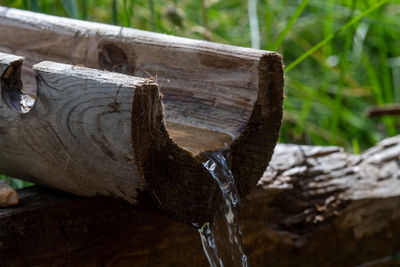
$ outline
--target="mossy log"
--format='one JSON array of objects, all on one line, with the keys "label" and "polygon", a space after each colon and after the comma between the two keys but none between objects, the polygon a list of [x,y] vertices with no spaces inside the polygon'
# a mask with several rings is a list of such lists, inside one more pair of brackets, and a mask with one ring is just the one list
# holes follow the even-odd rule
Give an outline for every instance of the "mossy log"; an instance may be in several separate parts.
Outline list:
[{"label": "mossy log", "polygon": [[[242,228],[245,251],[252,266],[395,266],[399,265],[400,231],[400,136],[384,140],[374,147],[360,155],[345,153],[340,147],[318,147],[278,144],[268,169],[260,180],[256,189],[247,196],[241,209]],[[25,266],[29,265],[52,266],[208,266],[207,260],[203,254],[197,230],[189,225],[165,217],[144,200],[135,206],[98,198],[83,198],[56,191],[37,187],[19,190],[21,202],[19,207],[0,210],[0,266]]]}]

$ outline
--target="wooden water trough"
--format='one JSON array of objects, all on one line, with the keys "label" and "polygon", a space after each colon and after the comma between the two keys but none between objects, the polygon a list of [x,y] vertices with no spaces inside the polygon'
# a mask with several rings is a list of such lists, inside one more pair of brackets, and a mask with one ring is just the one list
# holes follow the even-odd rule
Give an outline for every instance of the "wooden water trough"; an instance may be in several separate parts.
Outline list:
[{"label": "wooden water trough", "polygon": [[370,266],[377,263],[397,265],[400,252],[400,137],[385,140],[361,155],[347,154],[339,147],[315,147],[279,144],[267,170],[267,166],[275,146],[282,116],[283,76],[281,57],[276,53],[229,46],[100,24],[55,17],[0,7],[0,75],[1,79],[0,120],[0,172],[44,185],[19,190],[20,206],[0,209],[0,266],[188,266],[208,266],[197,233],[189,223],[202,223],[211,219],[220,193],[213,179],[203,168],[204,152],[225,148],[225,142],[231,149],[230,166],[236,179],[243,202],[241,212],[244,249],[252,266]]},{"label": "wooden water trough", "polygon": [[0,54],[2,96],[0,116],[0,173],[24,179],[82,196],[109,196],[135,204],[142,193],[169,215],[185,222],[201,224],[211,220],[216,201],[220,194],[217,184],[202,164],[206,159],[204,152],[230,147],[230,165],[240,193],[244,197],[256,184],[267,166],[277,141],[282,115],[283,85],[282,58],[277,53],[225,45],[58,17],[0,7],[0,51],[8,54]]}]

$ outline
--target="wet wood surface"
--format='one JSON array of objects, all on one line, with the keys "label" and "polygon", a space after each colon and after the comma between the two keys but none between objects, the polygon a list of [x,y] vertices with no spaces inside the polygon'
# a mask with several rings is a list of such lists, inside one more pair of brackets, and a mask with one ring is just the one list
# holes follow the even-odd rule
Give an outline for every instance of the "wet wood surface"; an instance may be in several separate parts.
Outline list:
[{"label": "wet wood surface", "polygon": [[[361,264],[379,264],[375,266],[397,266],[400,242],[400,136],[386,139],[360,155],[348,154],[338,147],[319,147],[278,144],[270,164],[257,186],[242,203],[241,215],[244,248],[251,266],[366,266]],[[84,198],[42,188],[35,187],[19,191],[21,202],[19,207],[0,210],[0,266],[24,266],[28,265],[50,266],[70,265],[90,266],[207,266],[196,228],[161,215],[146,199],[134,207],[105,199]]]}]

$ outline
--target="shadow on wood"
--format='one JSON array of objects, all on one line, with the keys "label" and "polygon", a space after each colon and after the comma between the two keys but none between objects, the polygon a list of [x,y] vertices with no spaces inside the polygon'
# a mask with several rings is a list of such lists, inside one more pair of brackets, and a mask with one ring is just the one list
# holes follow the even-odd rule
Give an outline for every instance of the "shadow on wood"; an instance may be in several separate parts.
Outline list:
[{"label": "shadow on wood", "polygon": [[[270,165],[257,187],[244,201],[241,212],[244,247],[251,266],[352,266],[381,260],[380,266],[396,266],[400,252],[400,181],[399,176],[400,136],[384,140],[374,147],[359,156],[345,153],[339,147],[316,147],[278,144]],[[208,266],[202,250],[197,230],[188,225],[162,216],[144,201],[134,206],[102,199],[83,198],[41,188],[29,188],[20,191],[21,207],[0,210],[0,266],[38,265],[43,266],[67,265],[98,266]]]},{"label": "shadow on wood", "polygon": [[[38,80],[38,95],[33,109],[25,114],[12,115],[24,122],[24,131],[16,130],[0,137],[0,172],[84,196],[105,195],[136,203],[137,191],[144,192],[168,215],[180,220],[201,225],[212,218],[218,188],[211,176],[201,165],[205,160],[204,151],[215,151],[229,144],[231,151],[230,167],[236,180],[240,195],[244,197],[253,189],[268,164],[277,140],[282,116],[283,86],[282,57],[277,53],[170,36],[114,26],[55,17],[36,13],[0,7],[0,51],[17,54],[26,57],[24,67],[15,71],[15,78],[20,72],[26,81],[24,88],[25,95],[33,97],[35,85],[32,76]],[[99,80],[94,75],[87,77],[81,73],[97,73],[81,66],[55,65],[51,67],[43,63],[36,65],[32,74],[31,66],[43,60],[50,60],[71,64],[83,64],[88,67],[142,77],[147,81],[156,82],[162,95],[162,108],[159,94],[149,92],[137,97],[138,90],[129,90],[130,86],[117,79],[114,83],[111,77],[122,77],[117,74],[98,71]],[[38,153],[40,144],[36,137],[46,131],[52,133],[48,148]],[[17,135],[26,135],[18,144],[30,149],[21,150],[9,144],[6,151],[1,148]],[[43,122],[40,126],[28,120],[35,115]],[[96,161],[96,157],[109,158],[109,164],[104,160]],[[135,105],[135,98],[140,99],[143,104]],[[105,89],[101,80],[109,84]]]}]

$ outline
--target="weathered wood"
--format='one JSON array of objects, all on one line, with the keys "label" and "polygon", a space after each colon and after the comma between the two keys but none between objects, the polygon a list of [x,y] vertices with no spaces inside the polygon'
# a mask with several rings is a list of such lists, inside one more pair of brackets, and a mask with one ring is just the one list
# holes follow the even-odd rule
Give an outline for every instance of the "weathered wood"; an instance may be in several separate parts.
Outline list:
[{"label": "weathered wood", "polygon": [[[168,218],[159,214],[152,205],[143,201],[136,205],[131,205],[106,199],[78,197],[57,191],[37,187],[19,190],[21,200],[19,208],[0,209],[0,267],[35,266],[169,266],[185,266],[189,263],[195,266],[208,266],[203,258],[201,245],[196,231],[191,226]],[[173,253],[167,262],[168,253]],[[187,247],[188,243],[195,247]]]},{"label": "weathered wood", "polygon": [[[243,226],[242,230],[247,251],[258,250],[250,261],[258,265],[268,263],[274,266],[353,266],[388,256],[399,255],[400,237],[400,178],[400,136],[386,139],[360,155],[348,154],[338,147],[317,147],[290,145],[278,145],[268,168],[255,191],[250,196],[242,210]],[[260,243],[268,245],[262,251],[256,246]],[[400,263],[391,261],[389,267]]]},{"label": "weathered wood", "polygon": [[[399,265],[400,229],[400,167],[400,135],[383,141],[361,155],[347,154],[339,147],[319,147],[278,144],[270,165],[254,191],[244,201],[241,212],[244,248],[252,266],[354,266],[381,259],[381,266],[395,266]],[[98,266],[110,265],[115,266],[208,266],[202,250],[197,230],[187,225],[162,216],[144,201],[133,207],[100,199],[82,198],[37,188],[20,190],[21,203],[19,207],[0,210],[0,266],[38,265],[43,266],[65,265]]]},{"label": "weathered wood", "polygon": [[[243,128],[248,121],[258,96],[264,114],[269,113],[271,109],[278,109],[271,118],[270,132],[277,127],[271,122],[279,123],[279,107],[275,104],[282,100],[283,75],[281,57],[276,53],[177,37],[102,24],[56,17],[30,12],[0,7],[0,30],[1,34],[0,49],[27,57],[26,66],[28,70],[32,63],[48,60],[73,64],[82,64],[86,66],[129,74],[140,77],[154,76],[160,85],[164,98],[165,117],[168,128],[179,124],[172,137],[180,145],[195,154],[208,149],[214,149],[240,136],[243,132]],[[180,143],[180,132],[186,133],[190,127],[200,128],[217,132],[217,136],[209,132],[210,138],[217,138],[215,147],[206,145],[201,149],[185,145],[185,139]],[[190,131],[195,138],[204,139],[204,132]],[[279,100],[275,95],[279,95]]]},{"label": "weathered wood", "polygon": [[[27,88],[35,83],[29,78],[34,76],[29,70],[32,64],[45,60],[76,64],[148,78],[153,75],[162,93],[163,112],[156,107],[152,116],[139,116],[149,110],[133,108],[132,127],[143,126],[132,130],[132,143],[135,156],[134,160],[144,184],[144,191],[164,210],[171,215],[187,221],[204,222],[211,216],[210,208],[215,201],[214,196],[217,188],[201,164],[205,159],[201,152],[218,150],[228,144],[231,149],[231,169],[237,181],[240,194],[244,197],[256,184],[267,166],[277,139],[282,115],[283,85],[282,59],[278,53],[231,46],[158,34],[113,26],[55,17],[24,11],[0,7],[0,51],[18,54],[27,58],[21,77],[26,80],[26,95],[34,96],[35,90]],[[150,100],[152,106],[159,107],[156,99]],[[43,177],[27,173],[39,180]],[[145,127],[145,123],[152,123],[153,127]],[[126,190],[124,185],[120,190]]]},{"label": "weathered wood", "polygon": [[[22,58],[0,53],[0,70],[2,97],[0,115],[0,170],[6,174],[85,196],[101,195],[117,197],[136,204],[137,190],[143,190],[144,185],[133,162],[133,150],[130,142],[132,101],[135,95],[149,90],[158,97],[158,86],[152,81],[116,73],[106,72],[81,67],[49,62],[43,62],[34,66],[38,84],[38,93],[34,107],[25,105],[27,97],[23,90],[19,75],[21,70]],[[145,102],[137,104],[148,104]]]}]

